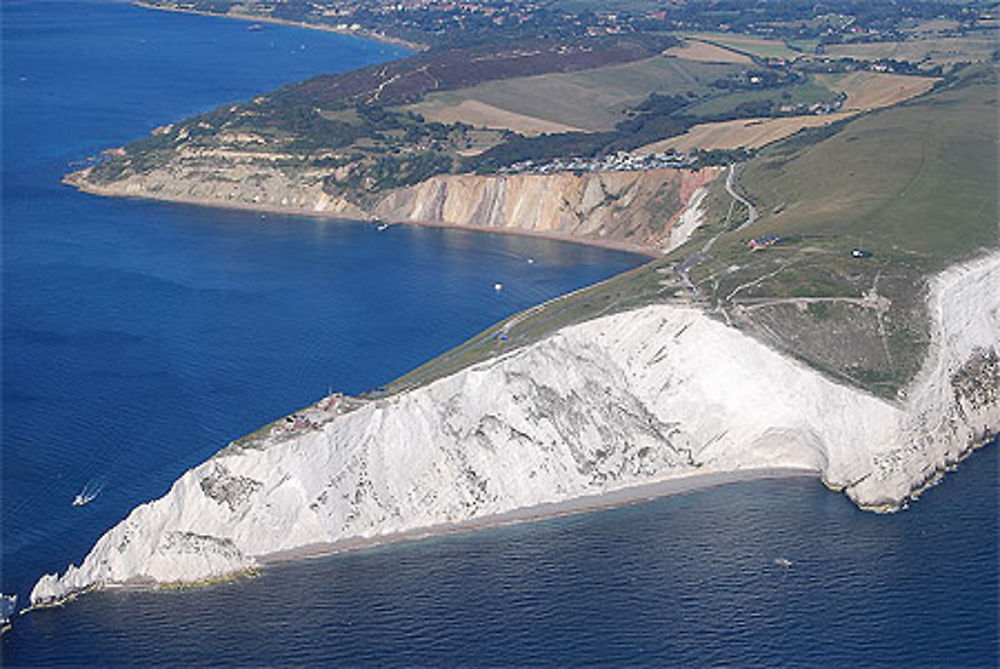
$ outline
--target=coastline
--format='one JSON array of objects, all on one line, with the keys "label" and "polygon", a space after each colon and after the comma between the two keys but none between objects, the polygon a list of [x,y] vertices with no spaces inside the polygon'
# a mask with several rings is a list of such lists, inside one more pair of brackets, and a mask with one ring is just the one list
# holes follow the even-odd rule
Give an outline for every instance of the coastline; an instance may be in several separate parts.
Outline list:
[{"label": "coastline", "polygon": [[340,214],[328,211],[319,211],[288,206],[251,204],[240,202],[225,202],[212,199],[189,197],[168,197],[149,194],[125,194],[95,187],[82,180],[72,178],[72,173],[63,177],[61,182],[82,192],[96,196],[153,201],[220,209],[290,216],[299,216],[336,221],[346,221],[376,224],[380,223],[501,234],[545,239],[643,255],[651,259],[661,257],[666,251],[655,247],[647,247],[620,241],[582,237],[566,234],[509,228],[471,226],[440,221],[379,218],[360,212],[356,215]]},{"label": "coastline", "polygon": [[278,552],[256,556],[262,566],[311,559],[317,559],[341,553],[390,545],[396,543],[442,537],[519,524],[576,515],[641,504],[655,500],[728,485],[758,480],[775,479],[804,478],[821,480],[820,471],[799,467],[770,467],[762,468],[722,471],[692,472],[654,482],[624,487],[557,502],[549,502],[497,514],[371,537],[359,537],[327,543],[318,543]]},{"label": "coastline", "polygon": [[799,467],[769,467],[761,468],[691,472],[654,482],[623,487],[557,502],[549,502],[520,508],[497,514],[369,537],[355,537],[331,542],[309,544],[295,548],[256,556],[257,566],[188,582],[158,582],[141,576],[124,582],[105,584],[70,593],[55,601],[33,604],[21,611],[21,615],[46,609],[61,607],[80,596],[96,590],[117,591],[136,591],[193,589],[231,582],[256,575],[268,566],[329,557],[337,554],[376,548],[399,543],[444,537],[526,523],[584,514],[645,503],[664,498],[751,481],[774,479],[822,479],[819,470]]},{"label": "coastline", "polygon": [[238,20],[251,23],[266,23],[333,33],[378,41],[384,43],[402,47],[415,51],[423,51],[429,49],[427,45],[369,31],[355,31],[348,29],[342,29],[335,26],[323,25],[255,15],[251,14],[231,13],[224,14],[200,10],[161,6],[139,0],[134,0],[129,4],[146,9],[152,10]]},{"label": "coastline", "polygon": [[[1000,414],[993,396],[976,390],[997,369],[995,341],[996,253],[938,276],[933,290],[943,308],[934,321],[941,330],[941,352],[928,366],[940,372],[901,408],[831,380],[711,318],[695,307],[650,306],[565,328],[560,335],[382,402],[375,401],[286,447],[242,450],[187,471],[164,497],[135,508],[129,517],[104,534],[80,565],[41,577],[30,595],[33,605],[53,604],[96,583],[102,588],[203,581],[266,564],[635,503],[705,487],[763,477],[804,476],[819,478],[830,489],[844,492],[860,508],[899,508],[926,482],[927,472],[958,460]],[[594,493],[593,479],[578,465],[615,458],[632,470],[642,461],[633,434],[651,424],[650,440],[660,442],[658,416],[691,415],[690,409],[712,403],[728,428],[718,434],[718,419],[686,426],[688,443],[703,444],[696,461],[668,442],[645,478]],[[278,491],[290,477],[302,482],[298,504],[285,508],[281,491],[255,500],[207,495],[204,487],[248,479],[267,491]],[[462,505],[464,492],[478,481],[533,481],[499,505]],[[546,447],[546,433],[517,448],[499,448],[543,416],[561,426],[583,412],[588,416],[583,428],[551,434],[553,447]],[[443,465],[468,446],[466,436],[485,426],[497,434],[476,448],[476,479],[462,486],[461,470]],[[315,527],[292,525],[280,540],[257,541],[259,529],[299,518],[314,494],[318,513]],[[639,403],[627,414],[602,412],[600,408],[634,396]],[[407,487],[416,475],[437,496],[414,498]],[[310,473],[320,462],[337,467],[337,480],[327,481]],[[451,429],[428,451],[426,445],[441,434],[431,427],[447,416]],[[359,485],[372,486],[372,496],[339,501]],[[776,404],[784,410],[762,426],[756,418]],[[658,334],[674,331],[664,351],[649,343]],[[753,392],[733,395],[731,387],[747,380]],[[381,501],[401,494],[409,496],[404,507]],[[506,402],[515,394],[539,398],[527,403]],[[500,420],[491,409],[498,400],[508,409]],[[552,503],[560,484],[571,498]],[[349,459],[361,444],[369,444],[362,459]],[[952,370],[965,370],[962,384],[954,385]],[[122,542],[137,533],[149,540],[138,543]],[[328,517],[341,529],[331,532],[321,519]],[[373,421],[379,426],[377,442],[370,439]],[[671,374],[685,382],[662,385]],[[645,413],[653,401],[657,414]],[[392,515],[403,522],[383,522]],[[605,374],[611,365],[621,373]]]}]

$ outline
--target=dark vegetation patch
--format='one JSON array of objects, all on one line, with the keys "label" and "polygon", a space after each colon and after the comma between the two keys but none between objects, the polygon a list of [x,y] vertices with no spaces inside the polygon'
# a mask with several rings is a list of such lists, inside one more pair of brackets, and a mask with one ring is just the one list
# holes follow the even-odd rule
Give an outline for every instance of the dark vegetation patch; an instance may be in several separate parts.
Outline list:
[{"label": "dark vegetation patch", "polygon": [[430,91],[443,91],[469,87],[484,82],[556,72],[570,72],[629,62],[653,56],[676,44],[676,37],[660,34],[644,34],[618,37],[582,38],[561,42],[521,41],[505,46],[500,44],[447,49],[417,54],[406,59],[339,74],[323,75],[280,89],[267,97],[266,105],[282,109],[289,106],[310,105],[336,107],[358,103],[388,106],[414,102]]}]

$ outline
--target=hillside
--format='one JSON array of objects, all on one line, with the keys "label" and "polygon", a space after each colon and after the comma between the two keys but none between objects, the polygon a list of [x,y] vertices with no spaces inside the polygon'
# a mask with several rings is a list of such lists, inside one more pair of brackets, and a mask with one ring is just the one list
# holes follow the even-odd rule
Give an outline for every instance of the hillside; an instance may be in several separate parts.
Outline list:
[{"label": "hillside", "polygon": [[[751,230],[723,232],[712,248],[712,256],[691,273],[714,310],[771,342],[844,379],[890,394],[903,387],[919,366],[927,340],[921,285],[926,277],[954,263],[996,247],[998,239],[997,173],[997,71],[991,67],[978,67],[911,102],[823,130],[808,132],[764,150],[739,173],[739,186],[761,214]],[[776,233],[783,241],[763,251],[751,253],[746,246],[748,237]],[[708,219],[723,219],[728,205],[718,198]],[[852,258],[855,247],[871,257]],[[854,343],[849,349],[839,344],[846,338]],[[799,298],[823,298],[811,303]]]},{"label": "hillside", "polygon": [[[997,72],[993,67],[978,67],[916,100],[819,129],[805,131],[768,147],[739,169],[735,187],[753,202],[760,216],[751,228],[735,229],[746,221],[747,210],[726,193],[721,179],[714,182],[702,204],[704,223],[687,243],[664,258],[593,287],[533,309],[487,331],[394,384],[389,389],[418,385],[478,360],[542,338],[566,324],[651,303],[695,300],[717,317],[792,354],[833,377],[892,399],[913,379],[928,347],[925,280],[945,267],[998,247],[996,88]],[[783,241],[764,250],[752,251],[747,240],[769,234],[781,235]],[[851,257],[855,247],[871,255],[862,259]]]},{"label": "hillside", "polygon": [[[671,79],[673,88],[653,90],[610,131],[521,136],[509,130],[426,121],[410,106],[384,107],[357,102],[372,97],[372,81],[397,81],[387,71],[322,78],[164,128],[69,177],[70,182],[92,192],[357,218],[476,227],[548,234],[648,251],[674,248],[670,231],[696,193],[689,184],[707,185],[709,170],[688,179],[684,169],[603,172],[601,167],[558,171],[562,155],[593,155],[596,146],[637,145],[659,132],[719,138],[710,128],[724,126],[733,143],[770,142],[734,174],[734,185],[760,212],[751,230],[737,229],[747,213],[718,180],[687,216],[705,221],[688,245],[647,268],[517,318],[505,331],[505,350],[590,316],[669,299],[695,299],[720,317],[835,377],[891,398],[915,375],[928,341],[920,287],[927,276],[996,243],[996,69],[990,65],[968,66],[942,79],[868,71],[808,76],[794,69],[759,70],[738,65],[641,56],[643,40],[599,40],[609,54],[633,53],[636,60],[576,72],[510,77],[447,92],[456,99],[483,100],[484,85],[529,92],[545,81],[572,83],[583,114],[587,88],[618,79],[608,96],[589,96],[600,113]],[[750,93],[784,99],[796,90],[816,91],[824,83],[847,97],[845,112],[767,118],[779,128],[751,120],[696,123],[691,108],[738,108]],[[446,369],[499,351],[491,332],[446,358]],[[574,57],[571,52],[552,47],[534,55],[515,50],[530,68]],[[682,164],[692,168],[746,154],[694,152]],[[746,241],[771,233],[782,238],[777,245],[751,253]],[[432,53],[393,66],[395,72],[413,72],[437,56]],[[517,96],[522,114],[544,112],[540,103],[532,110]],[[482,65],[482,77],[511,71]],[[654,142],[629,155],[657,150]],[[325,99],[330,108],[305,108]],[[711,253],[696,253],[712,239]],[[851,258],[855,248],[868,258]]]}]

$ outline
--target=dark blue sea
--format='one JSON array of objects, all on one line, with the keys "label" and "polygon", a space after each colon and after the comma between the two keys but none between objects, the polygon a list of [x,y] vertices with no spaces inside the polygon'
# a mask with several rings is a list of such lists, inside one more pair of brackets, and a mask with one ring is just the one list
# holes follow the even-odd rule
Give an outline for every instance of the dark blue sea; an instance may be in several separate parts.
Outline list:
[{"label": "dark blue sea", "polygon": [[[121,3],[4,0],[2,43],[2,559],[1,590],[26,596],[37,576],[79,561],[98,537],[136,505],[164,494],[174,479],[231,440],[334,389],[354,393],[379,386],[521,308],[636,266],[637,256],[549,241],[396,226],[382,233],[367,225],[93,197],[58,184],[72,163],[145,134],[156,126],[305,77],[400,57],[398,48],[336,35],[272,26],[254,32],[238,21],[148,11]],[[905,513],[883,517],[861,512],[812,480],[759,481],[693,493],[643,505],[406,544],[269,568],[257,578],[200,590],[93,594],[60,609],[20,617],[2,640],[3,665],[507,665],[701,665],[996,666],[998,658],[997,446],[975,455]],[[102,491],[86,508],[71,507],[74,495],[87,485]]]}]

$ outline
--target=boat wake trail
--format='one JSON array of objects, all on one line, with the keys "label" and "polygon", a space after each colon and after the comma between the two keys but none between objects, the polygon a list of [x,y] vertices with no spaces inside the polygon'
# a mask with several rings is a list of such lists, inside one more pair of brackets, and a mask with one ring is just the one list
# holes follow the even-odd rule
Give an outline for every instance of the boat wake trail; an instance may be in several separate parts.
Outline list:
[{"label": "boat wake trail", "polygon": [[90,479],[84,486],[78,494],[73,498],[72,506],[83,506],[90,503],[100,495],[105,486],[105,482],[100,479]]}]

